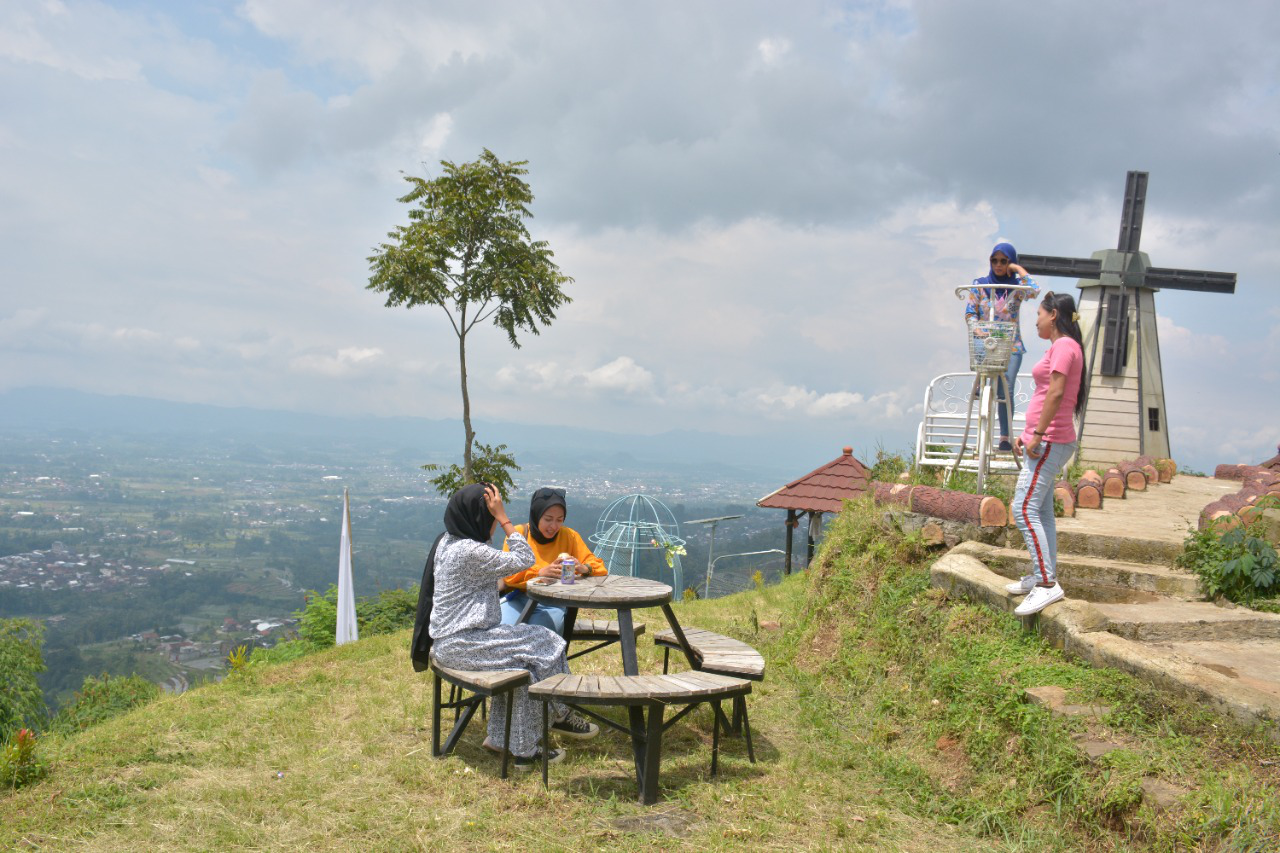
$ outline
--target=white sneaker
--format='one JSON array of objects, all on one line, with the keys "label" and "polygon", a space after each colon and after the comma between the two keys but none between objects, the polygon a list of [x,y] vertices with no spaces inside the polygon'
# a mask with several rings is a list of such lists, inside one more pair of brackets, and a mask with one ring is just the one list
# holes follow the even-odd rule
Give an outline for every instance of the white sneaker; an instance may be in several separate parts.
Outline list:
[{"label": "white sneaker", "polygon": [[1056,583],[1051,587],[1036,586],[1029,592],[1024,600],[1014,611],[1015,615],[1025,616],[1037,613],[1049,605],[1064,598],[1066,594],[1060,585]]},{"label": "white sneaker", "polygon": [[1036,585],[1038,581],[1038,576],[1033,573],[1022,576],[1020,580],[1006,584],[1005,591],[1013,595],[1024,595],[1030,592]]}]

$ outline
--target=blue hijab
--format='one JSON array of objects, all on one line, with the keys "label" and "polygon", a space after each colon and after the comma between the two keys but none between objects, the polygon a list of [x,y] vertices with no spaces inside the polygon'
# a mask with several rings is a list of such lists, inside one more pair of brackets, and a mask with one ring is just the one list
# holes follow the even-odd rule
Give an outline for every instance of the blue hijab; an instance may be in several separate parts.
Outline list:
[{"label": "blue hijab", "polygon": [[[1010,273],[1003,275],[998,275],[990,267],[988,274],[973,281],[974,285],[985,284],[1018,284],[1018,278],[1016,274]],[[1002,242],[995,245],[989,254],[989,258],[998,252],[1008,257],[1010,264],[1017,263],[1018,257],[1015,248],[1007,242]],[[1001,288],[995,288],[996,297],[1004,297],[1008,292]]]}]

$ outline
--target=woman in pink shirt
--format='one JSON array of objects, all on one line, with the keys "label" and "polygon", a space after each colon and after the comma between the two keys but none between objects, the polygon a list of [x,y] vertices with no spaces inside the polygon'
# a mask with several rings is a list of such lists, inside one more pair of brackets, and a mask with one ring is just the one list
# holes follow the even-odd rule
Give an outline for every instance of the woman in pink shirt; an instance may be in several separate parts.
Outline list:
[{"label": "woman in pink shirt", "polygon": [[1005,588],[1011,593],[1028,596],[1014,611],[1019,617],[1036,613],[1065,596],[1056,576],[1057,549],[1053,494],[1058,476],[1076,448],[1077,437],[1073,417],[1084,405],[1082,337],[1072,296],[1048,292],[1039,306],[1036,322],[1039,337],[1050,341],[1049,350],[1031,371],[1036,389],[1027,410],[1025,431],[1015,441],[1014,453],[1026,456],[1012,502],[1015,518],[1031,557],[1031,572]]}]

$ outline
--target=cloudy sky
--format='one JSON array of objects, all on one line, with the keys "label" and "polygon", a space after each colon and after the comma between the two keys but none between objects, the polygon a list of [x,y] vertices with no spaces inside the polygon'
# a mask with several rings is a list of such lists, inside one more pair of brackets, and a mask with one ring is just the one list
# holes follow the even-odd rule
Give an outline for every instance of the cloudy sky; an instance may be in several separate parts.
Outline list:
[{"label": "cloudy sky", "polygon": [[1151,172],[1143,244],[1155,264],[1238,272],[1236,296],[1163,292],[1157,304],[1175,457],[1201,467],[1271,455],[1280,434],[1280,9],[1274,2],[714,2],[413,2],[409,0],[3,1],[0,48],[0,389],[42,385],[206,403],[311,411],[454,417],[460,412],[454,338],[439,309],[388,309],[366,286],[368,254],[405,215],[402,173],[438,176],[440,160],[473,160],[486,146],[505,160],[528,160],[536,237],[550,241],[574,299],[552,327],[514,351],[493,328],[471,342],[472,401],[480,418],[650,432],[677,429],[795,434],[797,440],[906,449],[913,442],[923,391],[933,375],[966,368],[957,286],[984,272],[990,245],[1002,238],[1031,253],[1083,256],[1115,245],[1126,169]]}]

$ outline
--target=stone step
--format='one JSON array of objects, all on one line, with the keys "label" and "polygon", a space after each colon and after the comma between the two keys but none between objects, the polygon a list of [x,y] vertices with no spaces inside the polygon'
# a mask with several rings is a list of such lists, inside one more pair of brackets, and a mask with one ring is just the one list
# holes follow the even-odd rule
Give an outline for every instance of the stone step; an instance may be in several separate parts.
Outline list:
[{"label": "stone step", "polygon": [[1255,611],[1241,607],[1222,607],[1209,602],[1182,601],[1160,597],[1156,601],[1137,604],[1095,602],[1093,606],[1107,618],[1107,631],[1128,639],[1153,643],[1170,643],[1190,641],[1236,641],[1280,639],[1280,615]]},{"label": "stone step", "polygon": [[1059,552],[1083,556],[1089,556],[1128,562],[1172,566],[1183,551],[1182,542],[1125,535],[1114,535],[1074,530],[1065,530],[1060,527],[1057,533]]},{"label": "stone step", "polygon": [[[1141,600],[1154,600],[1146,595],[1134,596],[1127,594],[1133,592],[1185,600],[1197,600],[1202,597],[1198,577],[1194,574],[1149,563],[1140,563],[1076,554],[1060,553],[1058,566],[1059,580],[1068,594],[1092,601],[1109,601],[1135,603]],[[984,546],[980,549],[966,545],[960,547],[982,560],[996,573],[1015,580],[1029,571],[1030,559],[1027,550]]]},{"label": "stone step", "polygon": [[[1111,632],[1113,618],[1121,631],[1125,625],[1143,624],[1144,617],[1126,622],[1129,615],[1113,609],[1110,616],[1103,612],[1104,605],[1069,597],[1022,621],[1029,630],[1037,630],[1051,644],[1094,665],[1125,670],[1153,684],[1204,703],[1206,707],[1251,723],[1260,721],[1272,726],[1280,719],[1280,640],[1268,639],[1142,641]],[[1011,612],[1020,599],[1004,592],[1006,578],[993,572],[978,556],[964,552],[976,543],[966,543],[940,556],[931,569],[931,585],[949,594],[988,605],[999,612]],[[1220,622],[1224,613],[1237,613],[1232,631],[1274,631],[1267,615],[1216,607],[1214,622]],[[1166,601],[1176,605],[1198,605],[1195,611],[1182,614],[1204,622],[1206,603]],[[1221,624],[1195,630],[1226,630]]]},{"label": "stone step", "polygon": [[1228,679],[1233,683],[1261,692],[1280,703],[1280,642],[1271,638],[1239,641],[1205,640],[1149,644],[1152,649],[1165,650]]}]

